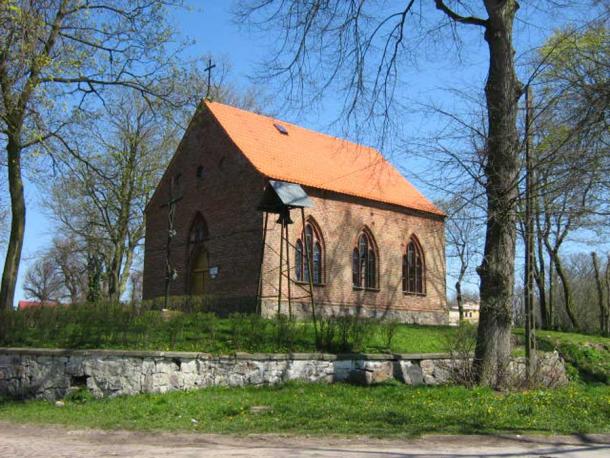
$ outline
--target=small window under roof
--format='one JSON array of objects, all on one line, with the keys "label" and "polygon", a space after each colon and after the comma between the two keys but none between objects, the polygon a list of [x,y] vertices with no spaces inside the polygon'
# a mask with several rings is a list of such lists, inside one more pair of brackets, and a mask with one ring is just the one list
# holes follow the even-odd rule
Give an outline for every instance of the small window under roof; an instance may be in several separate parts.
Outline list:
[{"label": "small window under roof", "polygon": [[278,123],[273,123],[274,127],[282,134],[284,135],[288,135],[288,131],[287,131],[286,127]]}]

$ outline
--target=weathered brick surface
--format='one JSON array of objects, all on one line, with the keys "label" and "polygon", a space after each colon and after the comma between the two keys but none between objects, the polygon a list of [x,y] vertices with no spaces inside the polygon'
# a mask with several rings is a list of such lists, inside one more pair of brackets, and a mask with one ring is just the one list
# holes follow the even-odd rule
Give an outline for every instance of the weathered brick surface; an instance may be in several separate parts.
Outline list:
[{"label": "weathered brick surface", "polygon": [[[444,227],[441,217],[413,211],[400,207],[306,187],[315,207],[306,210],[306,217],[313,217],[321,229],[325,247],[324,258],[325,285],[315,287],[314,296],[317,304],[334,313],[343,308],[362,311],[379,316],[397,316],[404,321],[446,322]],[[219,267],[219,277],[207,280],[208,294],[224,297],[255,297],[259,271],[263,218],[261,213],[256,210],[266,179],[258,173],[225,134],[222,128],[205,108],[194,119],[147,210],[144,274],[144,299],[162,296],[164,292],[166,238],[168,186],[171,179],[180,172],[183,194],[176,207],[175,225],[178,234],[172,243],[172,263],[178,271],[178,279],[172,283],[171,295],[185,295],[188,290],[188,272],[187,237],[195,215],[200,212],[207,221],[210,236],[205,246],[209,252],[209,265]],[[379,291],[355,290],[352,285],[351,255],[362,227],[367,227],[373,235],[379,251]],[[416,235],[424,251],[426,268],[425,295],[407,295],[402,292],[402,258],[411,235]],[[277,295],[280,239],[276,215],[270,215],[266,249],[263,265],[263,295],[267,297],[265,310],[270,314],[278,300],[271,298]],[[290,242],[294,243],[302,231],[300,212],[293,210],[292,218],[295,222],[290,228]],[[296,302],[305,302],[303,286],[291,281],[291,290]],[[290,249],[291,277],[294,273],[294,250]],[[204,168],[203,179],[197,178],[196,173],[199,166]],[[283,289],[287,292],[285,278]]]},{"label": "weathered brick surface", "polygon": [[[256,296],[262,226],[262,216],[256,209],[265,181],[252,167],[226,136],[214,119],[203,111],[199,116],[195,116],[154,196],[147,207],[144,271],[144,298],[149,299],[164,295],[165,263],[168,217],[168,209],[164,204],[168,201],[170,180],[180,172],[183,192],[181,200],[176,204],[175,225],[177,234],[172,243],[171,262],[178,272],[178,278],[172,284],[170,295],[184,295],[187,291],[188,272],[187,265],[188,235],[195,216],[200,211],[208,224],[209,238],[205,245],[209,253],[209,266],[219,266],[219,276],[215,279],[208,279],[207,285],[209,294],[231,297]],[[203,176],[200,180],[196,175],[199,166],[203,167]]]},{"label": "weathered brick surface", "polygon": [[[325,285],[314,287],[315,303],[340,313],[340,306],[363,309],[360,313],[379,316],[396,316],[404,321],[445,322],[447,316],[445,286],[444,222],[441,218],[417,213],[402,208],[329,192],[306,188],[314,203],[314,207],[306,210],[306,218],[313,218],[320,228],[325,246]],[[354,289],[352,285],[352,251],[356,244],[360,233],[364,226],[368,228],[378,246],[379,289],[372,291]],[[426,268],[424,295],[404,294],[402,290],[402,258],[411,235],[416,235],[423,249]],[[275,252],[268,248],[265,258],[264,292],[267,297],[277,293],[279,258]],[[294,210],[292,217],[295,222],[290,228],[290,239],[292,244],[299,237],[302,229],[302,216]],[[279,225],[274,224],[268,236],[268,243],[275,251],[279,250]],[[292,286],[293,296],[304,296],[302,287],[293,282]],[[268,311],[275,307],[273,300],[268,300]],[[294,254],[292,250],[291,269],[294,271]],[[421,313],[422,320],[418,320],[417,312]],[[392,312],[416,312],[412,313],[396,313]],[[288,302],[285,296],[282,302]]]}]

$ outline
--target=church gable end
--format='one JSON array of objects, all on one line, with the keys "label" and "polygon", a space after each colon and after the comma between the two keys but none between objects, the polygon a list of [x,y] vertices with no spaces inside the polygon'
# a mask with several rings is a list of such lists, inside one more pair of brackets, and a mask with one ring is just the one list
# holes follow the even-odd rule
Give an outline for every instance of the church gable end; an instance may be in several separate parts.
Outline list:
[{"label": "church gable end", "polygon": [[[230,139],[206,106],[202,104],[193,118],[173,158],[146,208],[146,229],[144,271],[144,298],[148,300],[165,294],[166,262],[168,232],[169,200],[175,201],[174,212],[174,228],[176,232],[170,244],[170,265],[176,272],[176,278],[171,283],[170,295],[178,297],[192,292],[194,278],[198,285],[205,285],[205,294],[228,295],[235,297],[256,295],[256,280],[250,280],[253,262],[259,247],[261,214],[256,211],[258,192],[264,187],[264,179],[250,164]],[[191,241],[194,221],[205,221],[207,235],[195,244]],[[211,279],[209,269],[217,268],[218,273]],[[207,259],[201,257],[204,251]],[[197,285],[197,293],[202,291]],[[202,271],[204,265],[208,272]]]}]

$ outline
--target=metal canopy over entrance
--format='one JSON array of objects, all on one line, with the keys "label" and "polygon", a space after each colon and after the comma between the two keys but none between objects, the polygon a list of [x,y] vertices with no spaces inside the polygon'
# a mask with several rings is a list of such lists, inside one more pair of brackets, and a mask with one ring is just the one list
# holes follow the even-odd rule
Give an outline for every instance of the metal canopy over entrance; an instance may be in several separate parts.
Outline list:
[{"label": "metal canopy over entrance", "polygon": [[[289,316],[292,316],[291,289],[290,248],[288,225],[293,223],[289,213],[293,209],[300,209],[303,227],[305,227],[305,218],[304,209],[313,207],[313,203],[303,188],[297,184],[274,180],[269,180],[257,210],[264,212],[264,219],[263,236],[260,263],[258,291],[257,295],[259,314],[261,310],[263,295],[263,287],[262,283],[265,248],[269,214],[279,214],[277,223],[281,224],[281,231],[279,257],[280,264],[279,269],[279,280],[277,298],[278,316],[281,312],[282,288],[282,281],[285,276],[287,281],[288,304]],[[310,298],[313,318],[315,322],[315,313],[313,295],[313,282],[310,274],[308,295],[298,299]],[[311,255],[307,246],[304,253],[311,272]]]}]

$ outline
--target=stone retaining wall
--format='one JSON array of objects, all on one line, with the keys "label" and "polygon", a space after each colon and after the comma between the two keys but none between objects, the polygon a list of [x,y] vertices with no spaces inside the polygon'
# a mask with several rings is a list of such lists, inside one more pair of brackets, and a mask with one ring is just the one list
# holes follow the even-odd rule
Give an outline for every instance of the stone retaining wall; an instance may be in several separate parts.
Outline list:
[{"label": "stone retaining wall", "polygon": [[[0,348],[0,396],[23,399],[34,398],[53,400],[62,398],[71,391],[86,387],[97,397],[129,395],[140,393],[162,393],[175,390],[185,390],[216,386],[270,385],[293,381],[333,383],[342,381],[363,384],[372,384],[394,379],[413,385],[435,385],[449,383],[456,363],[445,354],[355,354],[339,355],[312,353],[274,354],[254,354],[240,353],[230,356],[216,356],[199,353],[98,350],[75,350]],[[563,361],[556,353],[547,353],[541,359],[541,379],[547,386],[567,383]],[[522,373],[525,366],[521,358],[511,362],[511,370],[516,374]]]}]

